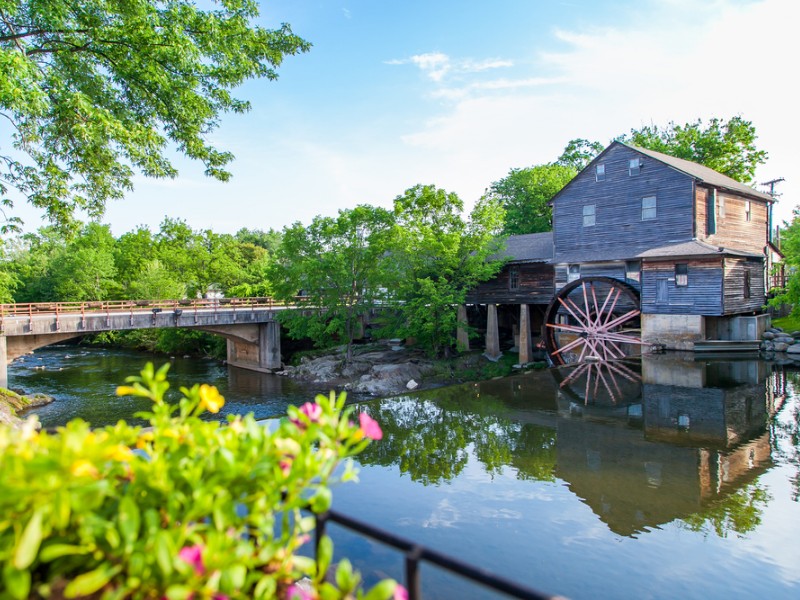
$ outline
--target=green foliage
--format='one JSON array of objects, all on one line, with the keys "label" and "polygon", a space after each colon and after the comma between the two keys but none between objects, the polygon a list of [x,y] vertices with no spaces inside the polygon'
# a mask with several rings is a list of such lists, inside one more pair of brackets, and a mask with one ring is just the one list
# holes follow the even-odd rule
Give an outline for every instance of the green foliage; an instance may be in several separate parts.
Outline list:
[{"label": "green foliage", "polygon": [[701,119],[682,125],[671,122],[664,128],[653,125],[631,130],[630,134],[621,136],[618,140],[704,165],[743,183],[753,183],[757,166],[766,163],[767,153],[762,150],[758,150],[755,144],[757,137],[754,125],[738,116],[726,120],[713,117],[705,128]]},{"label": "green foliage", "polygon": [[552,209],[549,205],[550,200],[574,177],[577,171],[573,166],[560,164],[546,164],[522,169],[518,168],[511,169],[506,177],[492,184],[487,197],[498,202],[505,210],[506,214],[503,235],[513,235],[552,231]]},{"label": "green foliage", "polygon": [[[249,103],[233,96],[231,91],[250,78],[275,79],[284,56],[306,51],[311,45],[293,34],[287,24],[271,31],[254,24],[259,15],[259,4],[252,0],[226,0],[215,4],[213,10],[202,10],[188,0],[161,2],[153,0],[17,0],[0,2],[0,115],[12,124],[0,141],[0,204],[11,207],[10,189],[15,189],[56,223],[67,223],[78,208],[94,216],[101,215],[108,200],[120,198],[131,188],[136,171],[151,177],[173,177],[177,172],[166,155],[170,146],[205,165],[206,175],[225,181],[231,176],[225,167],[234,156],[218,149],[208,140],[224,112],[243,113],[250,109]],[[1,227],[18,226],[18,219],[10,218]]]},{"label": "green foliage", "polygon": [[751,484],[713,501],[701,511],[682,520],[691,531],[706,532],[713,531],[719,538],[726,538],[731,533],[735,533],[739,538],[755,530],[760,523],[764,508],[772,498],[766,490],[757,484]]},{"label": "green foliage", "polygon": [[775,290],[776,294],[769,300],[769,304],[775,306],[786,304],[792,305],[792,317],[800,318],[800,207],[795,207],[791,223],[785,223],[781,231],[781,251],[784,255],[784,263],[787,275],[786,287],[782,290]]},{"label": "green foliage", "polygon": [[447,354],[455,339],[457,305],[463,304],[468,290],[480,282],[491,278],[502,267],[502,261],[490,259],[500,248],[498,235],[502,227],[504,212],[498,202],[486,198],[477,204],[466,221],[462,218],[463,204],[456,194],[440,190],[433,186],[417,185],[396,198],[394,204],[395,224],[389,255],[392,266],[387,286],[399,301],[400,320],[391,327],[399,337],[413,337],[432,355]]},{"label": "green foliage", "polygon": [[326,347],[338,341],[347,345],[346,360],[351,360],[353,339],[357,336],[360,320],[386,296],[381,292],[385,278],[383,272],[385,265],[384,256],[393,221],[391,213],[383,209],[361,204],[353,209],[341,210],[336,218],[317,216],[307,228],[298,223],[284,229],[282,240],[270,272],[277,298],[292,302],[300,292],[309,305],[309,312],[286,311],[280,314],[281,322],[287,326],[290,335],[296,338],[307,337],[313,339],[318,346]]},{"label": "green foliage", "polygon": [[604,146],[599,142],[592,142],[586,139],[578,138],[569,141],[564,150],[557,160],[555,164],[572,168],[576,172],[580,171],[588,165],[598,154],[604,150]]},{"label": "green foliage", "polygon": [[[315,524],[306,511],[322,512],[330,508],[332,483],[356,479],[351,459],[381,435],[376,423],[363,413],[356,420],[343,395],[317,396],[316,403],[288,408],[288,416],[273,428],[263,427],[251,417],[230,416],[226,424],[201,420],[203,411],[218,412],[225,401],[215,388],[206,384],[180,389],[183,396],[177,406],[164,403],[167,365],[156,371],[149,364],[138,377],[129,377],[116,393],[148,398],[153,402],[147,430],[122,423],[95,431],[78,419],[53,434],[36,432],[33,419],[20,430],[0,428],[0,546],[1,598],[23,600],[35,595],[42,597],[153,598],[187,599],[192,597],[237,599],[289,597],[295,582],[306,575],[323,598],[362,597],[359,577],[344,560],[337,567],[336,585],[321,582],[334,553],[330,539],[323,540],[320,565],[299,554]],[[364,596],[376,600],[391,598],[397,585],[386,580]]]}]

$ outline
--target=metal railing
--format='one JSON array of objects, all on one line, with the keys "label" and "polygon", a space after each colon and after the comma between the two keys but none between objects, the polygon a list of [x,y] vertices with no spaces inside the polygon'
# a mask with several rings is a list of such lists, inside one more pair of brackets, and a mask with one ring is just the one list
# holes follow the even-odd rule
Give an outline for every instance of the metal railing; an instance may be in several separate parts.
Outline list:
[{"label": "metal railing", "polygon": [[421,578],[419,568],[421,562],[425,561],[481,585],[514,598],[533,600],[557,599],[562,597],[549,595],[514,582],[445,554],[441,553],[335,511],[330,511],[316,515],[316,545],[318,549],[322,537],[326,535],[327,523],[332,522],[403,552],[405,556],[405,585],[408,591],[408,600],[421,600],[422,596]]}]

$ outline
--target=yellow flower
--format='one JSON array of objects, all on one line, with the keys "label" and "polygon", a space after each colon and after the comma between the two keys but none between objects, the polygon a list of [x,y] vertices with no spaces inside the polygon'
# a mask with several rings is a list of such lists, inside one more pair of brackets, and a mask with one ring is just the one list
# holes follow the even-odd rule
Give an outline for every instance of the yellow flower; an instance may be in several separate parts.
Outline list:
[{"label": "yellow flower", "polygon": [[199,389],[200,403],[201,408],[212,413],[218,413],[224,405],[224,398],[215,386],[211,386],[207,384],[202,384]]},{"label": "yellow flower", "polygon": [[79,459],[73,463],[70,469],[71,474],[76,477],[82,477],[87,476],[95,478],[98,478],[99,472],[95,465],[85,459]]},{"label": "yellow flower", "polygon": [[116,395],[121,396],[130,395],[134,395],[138,391],[134,387],[130,386],[118,386],[116,389]]},{"label": "yellow flower", "polygon": [[119,444],[109,449],[106,453],[107,457],[113,460],[121,462],[125,462],[130,461],[133,457],[133,452],[129,447],[122,444]]},{"label": "yellow flower", "polygon": [[145,431],[140,434],[137,440],[136,444],[137,448],[141,449],[145,447],[148,442],[152,442],[154,439],[154,435],[152,431]]}]

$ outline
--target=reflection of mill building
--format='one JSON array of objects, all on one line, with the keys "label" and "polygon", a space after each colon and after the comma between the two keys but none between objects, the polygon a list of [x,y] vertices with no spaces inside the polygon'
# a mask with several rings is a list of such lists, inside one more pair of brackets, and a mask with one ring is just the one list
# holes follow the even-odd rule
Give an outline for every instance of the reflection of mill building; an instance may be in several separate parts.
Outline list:
[{"label": "reflection of mill building", "polygon": [[[547,306],[568,288],[578,286],[575,301],[588,320],[611,305],[612,293],[595,285],[583,288],[579,284],[603,276],[603,284],[631,293],[608,312],[618,316],[634,307],[638,312],[625,324],[640,330],[643,341],[673,349],[693,350],[696,343],[708,340],[757,340],[767,321],[761,314],[768,288],[766,275],[780,255],[770,241],[772,197],[698,164],[614,141],[553,198],[553,232],[510,237],[506,252],[511,260],[494,279],[479,286],[467,297],[470,304],[488,307],[487,351],[496,352],[500,328],[514,329],[521,349],[525,352],[530,331],[537,332],[548,317]],[[579,322],[583,317],[557,304],[554,322]]]},{"label": "reflection of mill building", "polygon": [[720,500],[751,482],[772,464],[767,422],[782,401],[781,389],[775,389],[775,375],[771,375],[764,364],[756,360],[712,363],[661,356],[643,358],[641,397],[635,404],[604,402],[601,396],[592,404],[585,404],[576,396],[575,389],[588,389],[581,380],[559,393],[559,411],[564,418],[558,420],[558,445],[557,476],[565,480],[573,492],[584,500],[611,529],[620,534],[627,535],[702,512],[709,504]]}]

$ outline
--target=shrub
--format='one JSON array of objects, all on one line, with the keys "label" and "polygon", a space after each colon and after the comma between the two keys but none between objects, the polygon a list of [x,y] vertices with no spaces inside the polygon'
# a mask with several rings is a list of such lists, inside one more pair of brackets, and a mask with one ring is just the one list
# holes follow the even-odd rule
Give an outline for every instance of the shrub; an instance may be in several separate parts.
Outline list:
[{"label": "shrub", "polygon": [[[209,384],[180,389],[183,395],[177,406],[165,403],[167,364],[158,371],[148,364],[138,377],[129,377],[116,393],[151,398],[153,411],[140,414],[151,422],[147,429],[122,422],[97,430],[76,419],[54,433],[37,432],[32,418],[19,430],[0,428],[0,598],[165,598],[169,600],[259,598],[367,598],[377,600],[403,595],[404,588],[386,579],[367,593],[359,589],[359,579],[345,559],[337,565],[337,587],[323,581],[334,551],[328,537],[320,545],[319,563],[297,553],[309,542],[315,519],[307,511],[322,512],[330,507],[332,482],[355,480],[356,474],[350,459],[383,434],[366,413],[353,420],[352,407],[344,408],[344,395],[317,396],[316,402],[288,408],[288,416],[272,427],[261,426],[252,416],[230,416],[226,424],[199,419],[203,411],[218,412],[225,399]],[[306,576],[310,580],[303,590],[296,583]]]}]

